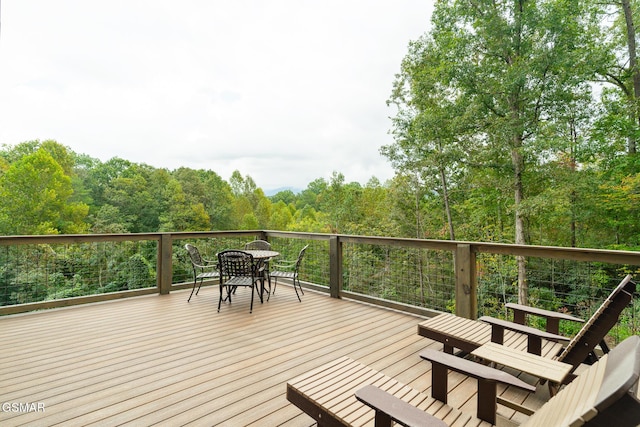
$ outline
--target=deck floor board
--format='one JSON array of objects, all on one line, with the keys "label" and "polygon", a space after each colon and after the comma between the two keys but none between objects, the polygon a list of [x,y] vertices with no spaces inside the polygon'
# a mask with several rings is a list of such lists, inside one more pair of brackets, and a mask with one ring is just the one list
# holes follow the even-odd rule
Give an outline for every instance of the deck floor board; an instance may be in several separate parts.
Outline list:
[{"label": "deck floor board", "polygon": [[[431,384],[430,364],[418,358],[419,351],[429,347],[439,349],[442,345],[417,335],[417,324],[424,319],[412,315],[346,300],[333,299],[324,294],[307,291],[299,304],[292,288],[281,285],[276,294],[262,304],[255,298],[253,314],[249,313],[249,290],[239,289],[231,304],[225,303],[217,313],[218,287],[206,287],[187,304],[188,291],[177,291],[167,295],[153,295],[10,316],[0,317],[0,402],[35,402],[44,404],[44,412],[19,413],[0,411],[0,424],[4,426],[31,425],[193,425],[311,426],[314,421],[286,400],[286,381],[342,356],[349,356],[421,391],[428,392]],[[450,403],[460,404],[467,411],[475,411],[475,382],[451,373],[450,382]],[[527,403],[534,408],[542,402],[535,396],[526,396]]]}]

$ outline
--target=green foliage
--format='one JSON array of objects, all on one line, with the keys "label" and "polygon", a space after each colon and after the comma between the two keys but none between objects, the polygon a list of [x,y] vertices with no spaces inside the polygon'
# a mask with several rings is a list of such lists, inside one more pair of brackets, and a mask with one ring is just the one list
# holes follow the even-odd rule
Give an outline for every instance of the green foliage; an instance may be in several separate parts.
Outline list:
[{"label": "green foliage", "polygon": [[126,271],[126,276],[125,283],[127,289],[136,289],[155,286],[155,276],[152,268],[148,260],[147,260],[140,254],[133,254],[128,261],[128,267]]},{"label": "green foliage", "polygon": [[3,202],[0,206],[0,233],[5,234],[53,234],[83,231],[87,228],[83,223],[84,218],[88,212],[88,207],[81,203],[69,202],[73,191],[70,178],[50,154],[44,148],[40,148],[36,151],[23,156],[13,163],[0,177],[0,198]]}]

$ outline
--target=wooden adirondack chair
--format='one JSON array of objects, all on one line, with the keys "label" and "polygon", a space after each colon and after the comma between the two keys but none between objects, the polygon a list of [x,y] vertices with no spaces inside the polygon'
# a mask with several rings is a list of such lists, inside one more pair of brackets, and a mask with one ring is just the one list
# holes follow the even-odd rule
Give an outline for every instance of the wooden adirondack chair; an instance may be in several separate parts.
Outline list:
[{"label": "wooden adirondack chair", "polygon": [[[404,426],[490,426],[495,424],[497,403],[494,399],[496,382],[519,386],[518,379],[500,371],[442,352],[430,350],[423,354],[432,359],[432,394],[438,398],[424,394],[362,364],[345,357],[318,368],[292,380],[287,383],[287,399],[316,420],[319,426],[358,426],[371,425],[374,421],[376,427],[389,427],[393,421]],[[524,422],[522,427],[607,426],[627,427],[637,426],[640,421],[640,336],[631,336],[598,361],[584,371],[570,384],[553,397]],[[446,371],[449,369],[467,373],[479,379],[478,406],[478,418],[446,405]],[[445,374],[442,378],[440,367],[445,367]],[[438,394],[444,389],[444,397]]]},{"label": "wooden adirondack chair", "polygon": [[[636,289],[635,283],[631,280],[631,276],[627,275],[573,338],[564,337],[551,332],[537,330],[520,324],[482,316],[479,320],[464,319],[450,314],[441,314],[418,325],[418,334],[443,343],[445,352],[453,353],[453,348],[459,348],[466,352],[482,355],[477,349],[490,342],[500,344],[513,349],[526,350],[537,355],[571,365],[568,374],[572,373],[583,362],[593,363],[594,350],[598,344],[603,342],[605,336],[616,323],[622,311],[630,302]],[[563,382],[567,383],[574,377],[567,374]],[[518,369],[517,360],[513,365],[501,362]],[[559,317],[557,313],[547,312],[551,316]],[[535,310],[539,316],[542,310]],[[603,350],[608,351],[607,347],[603,345]],[[561,341],[568,342],[566,346]]]}]

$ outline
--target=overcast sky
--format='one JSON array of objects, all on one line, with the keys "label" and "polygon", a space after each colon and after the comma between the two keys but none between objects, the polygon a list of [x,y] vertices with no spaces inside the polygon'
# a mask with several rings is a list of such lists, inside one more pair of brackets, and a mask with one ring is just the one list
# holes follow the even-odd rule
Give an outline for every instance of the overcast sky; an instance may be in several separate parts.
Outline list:
[{"label": "overcast sky", "polygon": [[364,184],[374,175],[382,181],[393,177],[393,169],[379,153],[380,146],[394,142],[389,134],[393,109],[385,104],[410,40],[414,40],[428,30],[432,0],[151,0],[3,0],[0,6],[0,144],[14,145],[24,141],[53,139],[73,150],[105,161],[114,157],[174,170],[181,166],[214,170],[227,181],[235,169],[253,178],[258,186],[266,190],[282,187],[304,188],[315,178],[329,178],[334,170],[343,173],[347,182],[356,181]]}]

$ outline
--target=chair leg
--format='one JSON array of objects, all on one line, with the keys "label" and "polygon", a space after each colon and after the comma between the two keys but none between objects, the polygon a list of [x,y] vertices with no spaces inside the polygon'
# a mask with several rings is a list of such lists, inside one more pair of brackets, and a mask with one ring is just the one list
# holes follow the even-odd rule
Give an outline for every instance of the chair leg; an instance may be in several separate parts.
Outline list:
[{"label": "chair leg", "polygon": [[255,285],[255,283],[253,287],[252,285],[251,299],[250,308],[250,314],[252,313],[254,298],[254,289],[253,289]]},{"label": "chair leg", "polygon": [[[192,298],[194,291],[196,287],[197,280],[198,279],[194,280],[194,284],[190,295],[188,299],[188,301],[189,303],[191,298]],[[200,288],[201,287],[198,287],[198,293]],[[197,291],[196,294],[197,296]]]},{"label": "chair leg", "polygon": [[297,281],[298,285],[299,288],[301,293],[302,293],[303,296],[304,294],[304,292],[301,286],[301,284],[299,280],[299,278],[296,274],[295,281]]},{"label": "chair leg", "polygon": [[[267,281],[266,279],[268,285],[267,296],[267,301],[269,301],[271,293],[271,278],[269,274],[267,273],[265,273],[267,277]],[[263,288],[264,286],[264,278],[263,280]]]},{"label": "chair leg", "polygon": [[[297,299],[298,297],[299,302],[301,302],[301,300],[300,296],[296,287],[296,277],[294,277],[293,280],[293,284],[294,290],[296,293]],[[300,287],[301,291],[303,290]]]},{"label": "chair leg", "polygon": [[[227,301],[231,302],[231,287],[227,286],[223,285],[225,284],[221,284],[219,285],[220,291],[220,296],[222,300],[223,301]],[[222,296],[225,291],[226,291],[226,296],[223,298]]]},{"label": "chair leg", "polygon": [[277,277],[274,277],[274,284],[272,293],[275,294],[275,292],[277,285]]},{"label": "chair leg", "polygon": [[[256,279],[252,287],[252,299],[253,297],[253,292],[257,292],[259,296],[261,304],[263,301],[264,279]],[[260,285],[258,285],[258,282],[260,282]]]},{"label": "chair leg", "polygon": [[302,302],[298,293],[298,288],[297,290],[296,286],[297,284],[299,289],[300,287],[300,293],[301,291],[303,296],[304,295],[304,291],[302,290],[302,286],[300,283],[300,279],[298,279],[298,276],[294,276],[293,279],[293,290],[296,291],[296,296],[298,297],[298,301]]},{"label": "chair leg", "polygon": [[218,311],[217,309],[218,313],[220,310],[223,297],[223,285],[220,285],[220,294],[218,306]]}]

